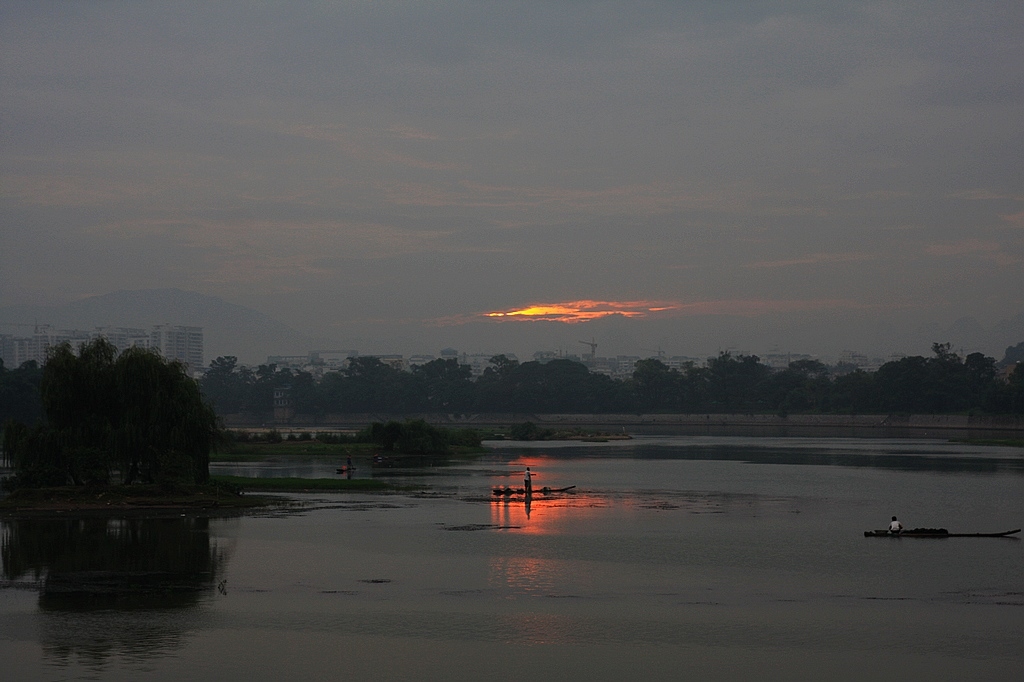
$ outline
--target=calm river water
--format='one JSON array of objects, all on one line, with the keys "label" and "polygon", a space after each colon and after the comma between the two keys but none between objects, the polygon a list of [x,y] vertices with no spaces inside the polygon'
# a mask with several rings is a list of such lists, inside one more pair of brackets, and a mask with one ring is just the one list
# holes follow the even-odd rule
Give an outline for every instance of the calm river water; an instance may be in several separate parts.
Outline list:
[{"label": "calm river water", "polygon": [[[392,475],[398,482],[429,485],[425,492],[381,495],[304,495],[297,509],[225,519],[178,516],[148,519],[33,519],[4,522],[0,606],[0,677],[5,680],[470,680],[519,675],[574,680],[672,679],[729,680],[1016,680],[1024,667],[1024,546],[1019,539],[950,538],[945,540],[864,538],[864,529],[884,528],[894,513],[908,526],[945,527],[954,532],[997,532],[1024,526],[1024,454],[1021,450],[909,440],[650,437],[608,444],[494,444],[493,453],[470,463],[413,471],[381,471],[357,460],[356,475]],[[216,471],[261,475],[333,476],[341,462],[297,461],[214,467]],[[573,493],[495,500],[492,487],[521,484],[526,465],[536,473],[534,488],[576,485]]]}]

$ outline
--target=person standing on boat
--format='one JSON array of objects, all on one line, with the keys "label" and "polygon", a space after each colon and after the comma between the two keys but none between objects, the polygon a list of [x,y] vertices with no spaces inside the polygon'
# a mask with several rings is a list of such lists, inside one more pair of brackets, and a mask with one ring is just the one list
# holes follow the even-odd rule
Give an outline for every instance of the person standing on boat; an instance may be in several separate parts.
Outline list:
[{"label": "person standing on boat", "polygon": [[530,470],[529,466],[527,466],[524,475],[524,484],[525,494],[530,495],[532,494],[532,474]]},{"label": "person standing on boat", "polygon": [[901,522],[898,521],[896,516],[893,516],[890,524],[888,529],[890,534],[898,534],[902,532],[904,528]]}]

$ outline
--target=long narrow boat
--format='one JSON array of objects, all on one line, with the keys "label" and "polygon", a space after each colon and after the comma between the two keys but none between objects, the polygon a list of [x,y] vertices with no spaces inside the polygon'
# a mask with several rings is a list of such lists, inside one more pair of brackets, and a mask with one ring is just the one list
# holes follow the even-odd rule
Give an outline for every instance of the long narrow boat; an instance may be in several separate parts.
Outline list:
[{"label": "long narrow boat", "polygon": [[905,537],[920,538],[939,538],[962,537],[1007,537],[1021,532],[1021,528],[997,533],[950,533],[942,529],[915,530],[915,529],[896,534],[891,533],[887,530],[870,530],[864,532],[865,537],[882,537],[901,538]]},{"label": "long narrow boat", "polygon": [[[536,487],[530,492],[535,495],[547,495],[550,493],[568,493],[576,485],[569,485],[565,487]],[[491,492],[497,495],[526,495],[525,489],[520,487],[497,487]]]}]

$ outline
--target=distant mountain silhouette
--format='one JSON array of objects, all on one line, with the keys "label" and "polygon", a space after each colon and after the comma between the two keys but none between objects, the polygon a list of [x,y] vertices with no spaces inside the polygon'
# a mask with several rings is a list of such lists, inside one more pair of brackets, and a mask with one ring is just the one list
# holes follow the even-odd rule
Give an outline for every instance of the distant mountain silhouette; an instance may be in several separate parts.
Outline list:
[{"label": "distant mountain silhouette", "polygon": [[219,356],[234,355],[244,364],[264,363],[268,355],[305,354],[313,347],[311,338],[253,309],[227,302],[220,298],[177,289],[122,290],[88,298],[59,306],[31,306],[23,305],[0,308],[0,327],[4,332],[28,336],[33,331],[28,327],[6,327],[11,324],[47,324],[60,329],[90,330],[96,327],[106,326],[147,328],[156,324],[199,326],[204,328],[204,354],[206,363]]},{"label": "distant mountain silhouette", "polygon": [[[1012,318],[1005,319],[987,328],[973,317],[964,317],[957,320],[950,326],[945,328],[939,325],[933,325],[916,330],[918,346],[930,348],[930,343],[951,343],[955,352],[967,354],[977,351],[982,352],[998,360],[1002,358],[1006,348],[1024,340],[1024,312]],[[929,354],[922,351],[923,356]]]}]

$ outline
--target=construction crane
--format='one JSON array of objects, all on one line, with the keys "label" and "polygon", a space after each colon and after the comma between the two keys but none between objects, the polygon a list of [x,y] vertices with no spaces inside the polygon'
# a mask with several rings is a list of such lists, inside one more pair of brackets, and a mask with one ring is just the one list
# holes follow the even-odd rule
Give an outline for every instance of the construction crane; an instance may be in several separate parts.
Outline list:
[{"label": "construction crane", "polygon": [[592,340],[590,342],[584,341],[579,341],[579,343],[589,346],[591,350],[590,354],[590,358],[593,360],[596,356],[596,349],[598,345],[592,336]]},{"label": "construction crane", "polygon": [[653,353],[657,353],[657,358],[660,360],[664,359],[665,355],[665,351],[659,347],[656,350],[643,348],[641,350],[645,352]]}]

